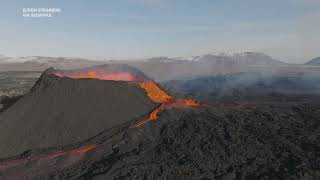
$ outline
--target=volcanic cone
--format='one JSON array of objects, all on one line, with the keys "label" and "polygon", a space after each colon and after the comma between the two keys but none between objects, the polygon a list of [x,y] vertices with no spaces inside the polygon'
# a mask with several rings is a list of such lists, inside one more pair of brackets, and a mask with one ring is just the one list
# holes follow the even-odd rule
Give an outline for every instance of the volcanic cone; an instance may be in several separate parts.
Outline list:
[{"label": "volcanic cone", "polygon": [[148,80],[142,73],[135,69],[124,65],[105,65],[74,71],[62,71],[51,69],[45,71],[30,92],[5,112],[0,115],[0,157],[14,156],[30,149],[50,147],[55,147],[79,142],[94,136],[103,131],[148,113],[154,109],[156,104],[148,97],[144,90],[132,82],[137,81]]}]

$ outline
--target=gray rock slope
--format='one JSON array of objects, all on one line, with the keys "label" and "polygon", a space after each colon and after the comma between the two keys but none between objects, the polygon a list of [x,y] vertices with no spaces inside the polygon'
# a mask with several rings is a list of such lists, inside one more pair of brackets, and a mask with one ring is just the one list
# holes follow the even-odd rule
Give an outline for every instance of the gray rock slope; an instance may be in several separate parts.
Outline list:
[{"label": "gray rock slope", "polygon": [[81,141],[96,135],[102,131],[150,112],[155,106],[146,95],[144,91],[132,83],[117,81],[104,81],[92,79],[78,79],[60,78],[44,73],[30,92],[11,107],[0,115],[0,158],[17,155],[27,150],[39,148],[61,146]]}]

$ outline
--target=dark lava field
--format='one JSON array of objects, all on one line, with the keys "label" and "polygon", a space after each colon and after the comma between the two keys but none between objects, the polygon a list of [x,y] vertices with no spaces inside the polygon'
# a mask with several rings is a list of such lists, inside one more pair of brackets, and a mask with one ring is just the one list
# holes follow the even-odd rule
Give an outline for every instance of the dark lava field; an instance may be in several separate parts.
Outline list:
[{"label": "dark lava field", "polygon": [[178,179],[212,180],[217,179],[320,179],[320,106],[319,85],[315,82],[320,82],[316,77],[292,77],[274,76],[270,77],[244,74],[203,77],[199,79],[172,81],[161,83],[161,88],[173,97],[196,99],[205,104],[198,106],[183,106],[183,108],[167,108],[160,111],[157,118],[139,127],[132,126],[148,117],[159,104],[148,99],[154,90],[146,94],[134,83],[101,80],[90,74],[90,78],[78,79],[54,76],[50,74],[44,74],[30,92],[18,99],[11,102],[8,108],[0,113],[0,134],[1,142],[5,142],[0,145],[0,179],[128,179],[161,179],[165,180]]}]

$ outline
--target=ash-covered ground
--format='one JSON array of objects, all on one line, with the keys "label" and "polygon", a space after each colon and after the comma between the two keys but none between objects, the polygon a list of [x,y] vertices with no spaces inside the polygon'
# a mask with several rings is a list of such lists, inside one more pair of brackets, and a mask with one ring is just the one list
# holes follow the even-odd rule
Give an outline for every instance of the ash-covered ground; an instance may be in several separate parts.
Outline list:
[{"label": "ash-covered ground", "polygon": [[[250,73],[204,77],[199,79],[172,81],[161,84],[171,95],[183,98],[192,98],[205,102],[207,106],[162,111],[157,120],[150,122],[139,128],[129,128],[147,116],[147,114],[135,118],[109,128],[87,139],[64,146],[35,149],[26,149],[25,153],[17,156],[4,158],[0,162],[0,179],[19,179],[23,178],[36,179],[204,179],[320,179],[320,100],[317,76],[264,76]],[[87,151],[76,149],[93,145],[95,147]]]}]

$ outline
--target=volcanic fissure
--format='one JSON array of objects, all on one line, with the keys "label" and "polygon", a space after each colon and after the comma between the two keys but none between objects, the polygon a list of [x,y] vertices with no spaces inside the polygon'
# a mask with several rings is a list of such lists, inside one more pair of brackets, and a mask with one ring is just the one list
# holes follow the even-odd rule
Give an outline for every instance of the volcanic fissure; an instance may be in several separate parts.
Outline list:
[{"label": "volcanic fissure", "polygon": [[93,79],[115,81],[121,81],[134,82],[139,88],[143,89],[150,100],[156,103],[160,104],[158,108],[154,109],[149,115],[148,119],[144,119],[129,128],[137,128],[142,126],[148,123],[148,122],[157,120],[160,112],[164,110],[169,110],[169,109],[193,107],[204,106],[204,104],[192,99],[177,99],[171,96],[166,92],[154,81],[150,80],[146,78],[124,70],[111,70],[111,71],[96,69],[92,69],[75,72],[67,73],[66,72],[62,73],[54,73],[55,76],[61,77],[65,77],[75,79]]}]

